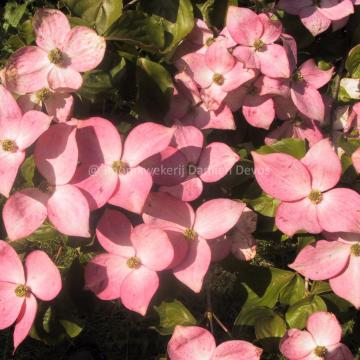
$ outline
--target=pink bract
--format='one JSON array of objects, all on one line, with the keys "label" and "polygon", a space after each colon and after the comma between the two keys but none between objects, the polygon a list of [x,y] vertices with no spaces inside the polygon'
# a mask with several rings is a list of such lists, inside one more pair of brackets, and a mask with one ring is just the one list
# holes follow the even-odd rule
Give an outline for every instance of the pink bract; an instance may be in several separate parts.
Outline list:
[{"label": "pink bract", "polygon": [[176,326],[173,334],[168,344],[167,350],[170,360],[188,360],[192,359],[211,360],[259,360],[263,350],[246,341],[239,340],[225,341],[217,347],[213,335],[205,329],[195,326]]},{"label": "pink bract", "polygon": [[35,161],[38,169],[45,179],[37,188],[30,188],[21,190],[13,194],[6,203],[3,209],[3,220],[10,240],[17,240],[28,236],[41,226],[47,217],[58,230],[66,235],[86,237],[90,236],[89,231],[89,218],[90,212],[87,200],[80,190],[69,183],[74,174],[78,160],[78,150],[76,140],[76,126],[64,123],[51,126],[39,139],[35,148]]},{"label": "pink bract", "polygon": [[318,359],[333,360],[352,360],[354,359],[348,347],[341,343],[342,329],[334,314],[326,312],[315,312],[308,318],[307,323],[306,330],[290,329],[281,341],[280,346],[280,350],[285,357],[289,360],[314,360]]},{"label": "pink bract", "polygon": [[97,227],[96,231],[99,242],[108,252],[97,256],[88,263],[85,272],[86,288],[94,292],[100,299],[107,300],[121,299],[124,306],[131,310],[139,313],[144,316],[151,300],[158,288],[159,282],[158,272],[167,268],[174,258],[174,249],[165,231],[159,229],[152,225],[142,224],[133,228],[129,220],[121,213],[115,210],[106,210]]},{"label": "pink bract", "polygon": [[[342,170],[341,164],[328,139],[324,139],[312,146],[305,156],[300,160],[286,154],[278,153],[263,155],[252,152],[255,163],[255,175],[258,183],[266,193],[281,201],[276,213],[276,223],[280,230],[289,236],[293,236],[297,231],[304,230],[311,233],[319,233],[324,230],[330,232],[360,232],[360,220],[358,216],[360,209],[360,196],[356,191],[346,188],[333,188],[339,182]],[[325,163],[323,159],[329,159]]]},{"label": "pink bract", "polygon": [[81,72],[92,70],[100,64],[104,56],[106,45],[105,39],[97,35],[95,31],[83,26],[77,26],[71,29],[68,19],[61,11],[53,9],[38,9],[34,16],[33,25],[35,32],[37,46],[27,46],[20,49],[11,56],[5,69],[5,79],[6,85],[10,91],[20,94],[32,93],[45,88],[61,90],[78,90],[82,84]]},{"label": "pink bract", "polygon": [[42,251],[34,251],[28,254],[25,260],[25,266],[23,267],[22,263],[14,249],[4,241],[0,240],[0,330],[5,329],[15,323],[13,338],[15,351],[20,344],[27,336],[35,320],[37,309],[37,299],[45,301],[53,300],[59,293],[62,287],[61,277],[59,271],[47,254]]}]

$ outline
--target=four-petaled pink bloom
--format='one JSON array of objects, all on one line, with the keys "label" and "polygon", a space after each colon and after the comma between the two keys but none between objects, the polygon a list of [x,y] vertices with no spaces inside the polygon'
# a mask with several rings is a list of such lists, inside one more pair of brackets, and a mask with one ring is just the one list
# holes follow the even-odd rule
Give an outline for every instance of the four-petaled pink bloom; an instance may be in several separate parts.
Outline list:
[{"label": "four-petaled pink bloom", "polygon": [[306,246],[298,255],[295,260],[289,267],[312,280],[328,280],[333,291],[339,296],[347,300],[351,303],[358,309],[360,308],[360,285],[359,281],[360,259],[360,234],[344,233],[325,233],[326,238],[333,240],[326,240],[319,240],[316,244]]},{"label": "four-petaled pink bloom", "polygon": [[41,251],[34,251],[28,254],[25,260],[24,268],[20,259],[14,249],[4,241],[0,240],[0,330],[7,328],[15,323],[13,339],[15,350],[28,334],[35,320],[37,309],[37,298],[44,301],[49,301],[54,299],[60,292],[62,285],[61,277],[58,269],[45,252]]},{"label": "four-petaled pink bloom", "polygon": [[316,234],[324,230],[330,232],[360,232],[360,196],[356,191],[346,188],[334,188],[340,179],[342,171],[341,162],[332,148],[328,139],[323,139],[311,147],[305,156],[300,160],[284,153],[275,153],[263,155],[253,152],[256,179],[262,189],[271,196],[282,201],[276,212],[276,224],[281,231],[290,236],[301,230]]},{"label": "four-petaled pink bloom", "polygon": [[290,70],[289,61],[284,47],[275,43],[279,38],[282,32],[282,26],[280,21],[271,19],[270,15],[264,14],[258,15],[250,9],[239,7],[229,6],[226,22],[226,26],[231,36],[239,46],[234,49],[233,53],[236,58],[245,64],[246,67],[259,69],[265,75],[275,78],[286,78],[290,76]]},{"label": "four-petaled pink bloom", "polygon": [[38,9],[34,16],[33,22],[37,46],[27,46],[20,49],[11,56],[5,69],[5,79],[6,87],[11,91],[20,94],[32,93],[45,88],[64,90],[78,90],[82,84],[82,77],[80,73],[91,70],[98,66],[104,57],[106,45],[105,39],[97,35],[95,31],[87,27],[77,26],[71,29],[68,19],[61,11],[53,9]]},{"label": "four-petaled pink bloom", "polygon": [[175,256],[173,261],[169,268],[173,269],[175,277],[195,292],[200,292],[203,284],[203,280],[208,270],[211,260],[211,251],[208,242],[217,239],[226,233],[236,225],[245,207],[244,203],[228,199],[215,199],[204,202],[195,212],[191,206],[187,203],[179,200],[165,193],[150,193],[147,204],[144,210],[143,217],[144,222],[148,224],[153,224],[166,231],[173,244],[175,251]]},{"label": "four-petaled pink bloom", "polygon": [[236,340],[227,341],[217,346],[213,335],[207,330],[203,328],[195,326],[188,326],[188,327],[177,325],[168,344],[167,351],[169,356],[169,360],[235,360],[259,360],[263,350],[246,341]]},{"label": "four-petaled pink bloom", "polygon": [[334,314],[326,312],[314,312],[307,320],[306,330],[290,329],[281,341],[280,346],[281,353],[289,360],[315,360],[319,359],[332,360],[353,360],[354,358],[347,346],[341,343],[342,329]]},{"label": "four-petaled pink bloom", "polygon": [[140,214],[153,184],[152,175],[140,164],[146,159],[166,149],[172,139],[175,129],[150,122],[143,123],[131,130],[124,141],[115,126],[108,120],[96,117],[85,120],[79,120],[78,125],[78,131],[77,135],[79,150],[79,159],[80,163],[71,182],[82,190],[87,198],[91,210],[101,207],[108,202],[113,205],[118,206],[132,212]]},{"label": "four-petaled pink bloom", "polygon": [[174,249],[166,233],[162,230],[151,225],[141,224],[133,228],[129,220],[119,211],[107,209],[97,227],[96,232],[99,242],[108,253],[100,254],[88,263],[85,273],[85,287],[94,292],[100,299],[107,300],[121,299],[122,305],[145,316],[149,304],[159,285],[158,272],[167,268],[174,258]]},{"label": "four-petaled pink bloom", "polygon": [[36,111],[29,111],[23,114],[17,103],[10,93],[0,84],[0,193],[5,196],[8,197],[12,188],[20,166],[25,158],[25,150],[32,145],[43,132],[47,130],[51,122],[51,118],[42,112]]}]

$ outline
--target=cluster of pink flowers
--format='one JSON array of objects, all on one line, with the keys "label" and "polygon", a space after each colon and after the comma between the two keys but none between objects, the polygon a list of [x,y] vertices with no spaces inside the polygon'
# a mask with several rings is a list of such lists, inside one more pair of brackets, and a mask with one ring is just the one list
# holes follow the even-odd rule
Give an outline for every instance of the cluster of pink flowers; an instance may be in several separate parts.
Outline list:
[{"label": "cluster of pink flowers", "polygon": [[[36,12],[33,23],[36,36],[36,46],[23,47],[12,55],[1,75],[0,98],[0,193],[7,197],[2,216],[9,240],[13,241],[28,237],[48,219],[59,232],[70,236],[87,237],[91,236],[89,222],[91,212],[110,204],[121,209],[106,208],[96,227],[96,237],[105,251],[90,261],[85,268],[85,286],[103,300],[119,300],[127,308],[144,316],[159,285],[159,271],[170,270],[177,279],[195,292],[200,292],[211,262],[223,259],[231,252],[240,260],[251,260],[256,254],[256,243],[252,234],[256,228],[257,215],[241,201],[219,198],[205,201],[195,210],[189,202],[200,198],[206,184],[219,182],[241,158],[230,146],[221,142],[205,143],[204,129],[234,130],[236,126],[233,113],[240,110],[250,126],[269,129],[276,117],[284,121],[280,127],[270,132],[264,141],[269,144],[285,137],[296,137],[308,140],[311,148],[301,160],[282,153],[263,155],[253,152],[256,180],[265,193],[281,201],[276,213],[276,226],[290,237],[301,230],[327,238],[303,249],[290,267],[311,280],[329,280],[333,291],[360,309],[360,288],[357,276],[360,270],[360,195],[354,190],[337,187],[342,173],[341,163],[329,140],[325,139],[319,127],[325,122],[328,102],[318,91],[332,79],[333,69],[320,70],[312,58],[298,67],[296,41],[283,31],[282,23],[272,14],[257,14],[249,9],[230,6],[223,32],[216,37],[203,21],[197,20],[194,30],[177,49],[175,60],[178,71],[174,79],[175,91],[167,118],[172,123],[170,127],[151,122],[144,122],[134,128],[125,136],[108,120],[98,117],[80,120],[72,117],[73,93],[83,85],[81,73],[94,69],[104,58],[106,41],[89,28],[78,26],[71,28],[68,19],[61,11],[44,9]],[[15,323],[14,339],[15,347],[27,336],[36,314],[36,298],[46,301],[53,299],[61,289],[61,277],[56,267],[44,253],[35,250],[25,260],[25,273],[15,251],[1,240],[0,248],[0,283],[0,330]],[[307,331],[290,330],[281,344],[281,352],[291,360],[324,358],[333,359],[352,359],[348,349],[340,343],[339,325],[333,315],[319,313],[309,317]],[[258,360],[262,350],[244,341],[228,341],[217,347],[211,334],[202,328],[178,326],[168,346],[169,359]],[[299,14],[314,34],[324,30],[333,21],[337,27],[354,10],[351,0],[321,2],[315,6],[312,1],[284,1],[279,4],[290,12]],[[43,179],[32,188],[14,189],[14,183],[27,149],[33,145],[36,168]],[[120,209],[139,215],[142,219],[135,227]],[[360,154],[355,152],[353,159],[359,172]]]}]

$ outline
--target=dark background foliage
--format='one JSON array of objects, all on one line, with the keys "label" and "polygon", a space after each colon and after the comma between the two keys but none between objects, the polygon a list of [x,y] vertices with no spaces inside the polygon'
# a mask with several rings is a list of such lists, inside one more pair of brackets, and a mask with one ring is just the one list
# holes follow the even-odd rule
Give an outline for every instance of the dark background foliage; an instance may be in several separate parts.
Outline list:
[{"label": "dark background foliage", "polygon": [[[326,282],[308,282],[287,268],[300,248],[316,240],[307,234],[299,234],[290,239],[275,229],[273,216],[277,204],[274,200],[261,193],[252,176],[244,174],[240,176],[229,175],[218,184],[207,187],[202,200],[222,196],[241,199],[259,213],[259,223],[257,228],[258,254],[250,265],[229,258],[213,267],[207,277],[205,288],[200,295],[195,295],[167,273],[162,274],[161,285],[146,318],[125,310],[118,302],[101,302],[83,289],[83,265],[100,249],[94,238],[87,241],[60,235],[48,223],[30,237],[14,244],[19,254],[24,254],[33,249],[42,249],[50,255],[61,271],[64,279],[64,288],[59,298],[51,303],[43,304],[31,335],[13,356],[11,330],[0,331],[0,359],[36,360],[59,359],[86,360],[138,360],[165,359],[166,345],[175,324],[194,324],[209,325],[207,311],[213,311],[217,319],[213,319],[214,331],[219,342],[231,337],[247,339],[265,348],[263,359],[282,359],[277,349],[279,339],[284,335],[287,327],[304,327],[308,314],[318,310],[327,310],[336,313],[344,328],[344,341],[360,359],[360,316],[351,305],[333,294]],[[223,27],[227,5],[247,6],[257,10],[274,8],[274,1],[200,0],[28,0],[21,1],[7,0],[0,5],[0,65],[4,65],[8,57],[17,49],[34,42],[31,19],[35,9],[43,7],[58,8],[68,15],[72,24],[89,26],[108,39],[106,56],[99,68],[84,75],[84,85],[76,95],[75,117],[101,116],[112,120],[121,132],[126,133],[137,124],[146,120],[164,123],[173,90],[172,75],[176,72],[170,59],[178,44],[192,29],[195,17],[202,17],[216,33]],[[327,32],[314,39],[294,16],[278,13],[287,29],[298,41],[300,62],[312,56],[322,67],[337,66],[339,77],[344,73],[343,64],[349,50],[360,41],[360,12],[358,8],[345,29],[334,33]],[[253,165],[249,157],[249,151],[262,145],[265,131],[248,127],[240,115],[236,115],[238,128],[236,132],[214,131],[206,133],[208,141],[221,140],[236,149],[242,158],[241,167],[251,170]],[[301,158],[307,149],[303,141],[286,139],[271,147],[263,146],[262,152],[284,151]],[[35,171],[33,159],[29,156],[21,169],[16,185],[17,189],[35,184],[39,176]],[[348,158],[353,150],[351,139],[342,139],[345,150],[343,184],[359,189],[358,180],[349,166]],[[92,214],[93,230],[103,210]],[[351,76],[359,77],[356,59]],[[340,91],[339,100],[345,102],[350,100]],[[325,91],[331,94],[337,77]],[[141,218],[128,214],[135,225]],[[2,225],[1,234],[5,240],[6,234]],[[1,207],[6,199],[1,198]]]}]

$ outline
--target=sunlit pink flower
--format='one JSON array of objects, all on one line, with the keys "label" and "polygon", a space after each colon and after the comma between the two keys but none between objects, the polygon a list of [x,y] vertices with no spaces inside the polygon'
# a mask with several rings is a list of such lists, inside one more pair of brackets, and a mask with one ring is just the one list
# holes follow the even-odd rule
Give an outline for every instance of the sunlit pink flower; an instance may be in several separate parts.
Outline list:
[{"label": "sunlit pink flower", "polygon": [[51,122],[51,118],[42,112],[36,111],[30,111],[23,113],[15,100],[7,89],[0,84],[0,193],[5,196],[8,197],[12,188],[20,166],[25,158],[25,150],[32,145],[43,132],[47,130]]},{"label": "sunlit pink flower", "polygon": [[172,268],[175,277],[195,292],[200,292],[203,282],[211,261],[211,251],[208,242],[222,236],[235,226],[239,219],[245,206],[242,202],[226,199],[216,199],[210,200],[202,204],[195,212],[189,204],[179,200],[165,193],[151,193],[143,213],[143,219],[145,223],[155,225],[166,231],[175,249],[175,256],[173,261],[169,268]]},{"label": "sunlit pink flower", "polygon": [[28,236],[41,226],[47,217],[51,222],[61,233],[72,236],[89,237],[89,208],[87,200],[80,190],[69,183],[76,169],[78,158],[78,150],[76,140],[76,126],[65,123],[60,123],[52,126],[42,134],[36,144],[34,155],[37,168],[46,180],[39,184],[38,188],[30,188],[21,190],[13,194],[6,203],[3,209],[3,221],[10,240],[17,240]]},{"label": "sunlit pink flower", "polygon": [[293,15],[299,15],[300,18],[305,27],[315,36],[327,30],[332,24],[335,25],[335,30],[340,28],[345,25],[348,19],[348,16],[354,13],[354,4],[356,4],[357,0],[321,0],[317,1],[309,0],[299,0],[295,1],[291,0],[279,0],[278,7]]},{"label": "sunlit pink flower", "polygon": [[203,190],[203,183],[213,183],[218,181],[226,175],[240,158],[229,146],[224,143],[218,142],[211,143],[204,147],[204,137],[200,130],[192,126],[185,126],[177,125],[172,144],[176,148],[185,156],[186,161],[182,169],[182,173],[186,173],[186,178],[179,184],[171,185],[170,183],[164,184],[165,186],[160,187],[160,191],[167,192],[176,197],[184,201],[192,201],[198,198],[201,194]]},{"label": "sunlit pink flower", "polygon": [[256,240],[252,234],[256,230],[257,218],[257,214],[252,210],[246,207],[245,207],[241,216],[237,224],[226,235],[215,240],[209,243],[212,254],[212,261],[220,261],[225,258],[231,253],[238,259],[244,261],[251,261],[256,255]]},{"label": "sunlit pink flower", "polygon": [[334,240],[323,240],[317,241],[315,245],[308,245],[299,253],[295,260],[289,267],[312,280],[328,280],[333,291],[339,296],[347,300],[351,303],[358,309],[360,308],[360,285],[358,279],[360,267],[360,235],[349,233],[325,233],[326,238]]},{"label": "sunlit pink flower", "polygon": [[200,93],[196,83],[192,79],[184,70],[175,76],[175,83],[176,85],[172,99],[170,109],[166,118],[173,122],[177,120],[181,121],[185,125],[193,125],[200,129],[235,129],[235,123],[233,114],[229,107],[223,104],[216,110],[212,110],[208,107],[204,98],[204,94]]},{"label": "sunlit pink flower", "polygon": [[80,163],[71,182],[82,190],[87,198],[91,209],[96,209],[107,203],[118,206],[135,213],[141,213],[145,202],[153,184],[151,173],[141,166],[142,162],[153,155],[163,151],[169,144],[173,136],[175,129],[149,122],[143,123],[134,128],[127,136],[124,142],[115,126],[108,120],[96,117],[85,120],[79,121],[77,135],[79,150],[79,159]]},{"label": "sunlit pink flower", "polygon": [[100,221],[96,230],[97,237],[101,245],[108,253],[100,254],[88,263],[85,272],[85,287],[94,292],[100,299],[107,300],[121,299],[124,306],[145,316],[150,302],[159,286],[159,279],[157,272],[165,269],[172,262],[174,255],[174,250],[167,234],[163,231],[151,225],[142,224],[133,228],[129,220],[119,211],[107,209]]},{"label": "sunlit pink flower", "polygon": [[54,121],[61,122],[65,122],[70,120],[72,114],[74,102],[73,96],[69,93],[56,91],[44,88],[34,93],[30,94],[21,95],[17,100],[20,107],[23,112],[26,112],[32,110],[37,110],[41,111],[44,106],[47,113],[52,116]]},{"label": "sunlit pink flower", "polygon": [[227,93],[239,87],[244,83],[255,77],[254,71],[245,68],[243,64],[235,59],[235,58],[229,51],[225,40],[213,43],[207,50],[205,54],[201,54],[193,53],[186,55],[177,61],[177,66],[189,74],[192,79],[205,91],[207,96],[214,100],[212,106],[212,110],[218,109]]},{"label": "sunlit pink flower", "polygon": [[14,249],[4,241],[0,240],[0,330],[7,328],[15,323],[13,338],[15,351],[29,333],[35,319],[37,311],[37,298],[44,301],[49,301],[54,299],[60,291],[62,286],[60,272],[45,252],[41,251],[32,251],[26,258],[24,267]]},{"label": "sunlit pink flower", "polygon": [[236,47],[233,52],[234,56],[239,60],[244,63],[246,67],[259,69],[265,75],[276,78],[288,78],[290,74],[289,62],[284,48],[280,45],[275,43],[279,38],[282,32],[282,26],[280,21],[276,20],[272,20],[270,16],[264,13],[259,15],[249,9],[240,7],[230,6],[227,13],[226,26],[231,36],[240,46]]},{"label": "sunlit pink flower", "polygon": [[305,156],[300,160],[284,153],[275,153],[263,155],[252,152],[255,163],[255,177],[262,189],[271,196],[282,201],[276,212],[276,224],[281,231],[290,236],[294,235],[298,231],[302,230],[312,233],[319,233],[324,230],[330,232],[360,232],[360,196],[356,191],[346,188],[334,188],[340,179],[342,171],[341,162],[332,148],[328,139],[323,139],[312,146]]},{"label": "sunlit pink flower", "polygon": [[193,360],[197,359],[206,360],[259,360],[263,350],[246,341],[238,340],[227,341],[217,346],[214,337],[210,332],[203,328],[195,326],[190,326],[186,327],[177,325],[168,344],[167,350],[170,360]]},{"label": "sunlit pink flower", "polygon": [[32,93],[45,88],[68,90],[78,90],[82,84],[82,77],[80,73],[94,69],[102,60],[105,52],[106,44],[105,39],[97,35],[95,31],[83,26],[77,26],[71,29],[68,19],[61,11],[53,9],[38,9],[34,16],[33,22],[37,46],[27,46],[18,50],[10,57],[5,70],[6,87],[11,91],[20,94]]},{"label": "sunlit pink flower", "polygon": [[271,94],[286,97],[290,97],[298,110],[304,115],[311,119],[323,122],[325,115],[325,102],[318,90],[330,81],[333,73],[333,68],[326,70],[319,69],[313,59],[309,59],[300,66],[299,69],[293,68],[291,78],[287,79],[276,79],[267,77],[263,77],[262,87],[260,94],[263,95]]},{"label": "sunlit pink flower", "polygon": [[280,352],[289,360],[314,360],[318,359],[333,360],[353,360],[354,358],[347,346],[341,343],[342,329],[334,314],[326,312],[315,312],[308,318],[307,323],[306,330],[292,329],[288,330],[280,344]]}]

